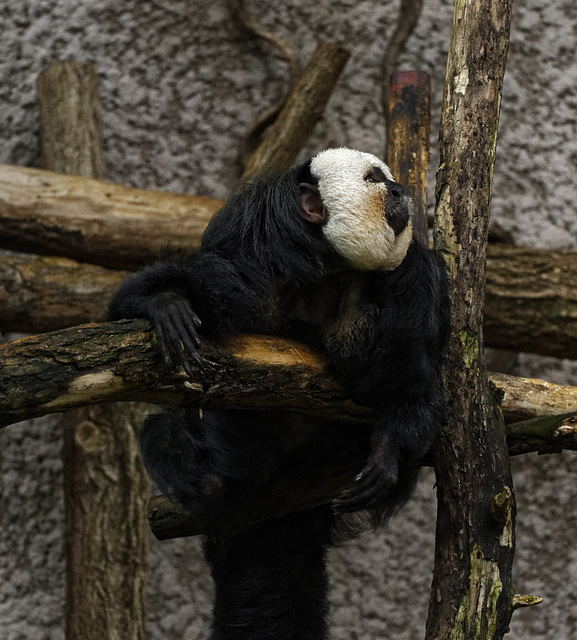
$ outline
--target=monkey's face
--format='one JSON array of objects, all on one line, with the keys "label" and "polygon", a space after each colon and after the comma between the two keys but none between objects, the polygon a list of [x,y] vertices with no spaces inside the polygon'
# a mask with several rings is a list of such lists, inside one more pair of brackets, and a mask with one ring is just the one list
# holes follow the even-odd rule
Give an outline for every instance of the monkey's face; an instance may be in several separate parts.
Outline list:
[{"label": "monkey's face", "polygon": [[330,244],[358,270],[392,270],[403,261],[412,239],[412,223],[410,217],[411,199],[406,189],[394,181],[391,173],[386,164],[373,155],[345,148],[322,151],[311,160],[311,173],[318,182],[318,191],[324,208],[323,233]]}]

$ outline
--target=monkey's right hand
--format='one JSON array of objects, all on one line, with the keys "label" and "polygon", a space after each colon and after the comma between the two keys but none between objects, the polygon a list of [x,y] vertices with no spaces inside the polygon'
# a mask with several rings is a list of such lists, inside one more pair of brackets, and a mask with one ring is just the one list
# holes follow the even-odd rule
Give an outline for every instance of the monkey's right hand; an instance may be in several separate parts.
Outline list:
[{"label": "monkey's right hand", "polygon": [[155,329],[159,347],[166,366],[175,371],[181,368],[191,377],[195,375],[195,368],[202,368],[202,360],[198,352],[201,342],[197,330],[201,325],[201,321],[192,308],[187,298],[178,293],[172,292],[166,292],[154,296],[154,303],[149,311],[151,320]]}]

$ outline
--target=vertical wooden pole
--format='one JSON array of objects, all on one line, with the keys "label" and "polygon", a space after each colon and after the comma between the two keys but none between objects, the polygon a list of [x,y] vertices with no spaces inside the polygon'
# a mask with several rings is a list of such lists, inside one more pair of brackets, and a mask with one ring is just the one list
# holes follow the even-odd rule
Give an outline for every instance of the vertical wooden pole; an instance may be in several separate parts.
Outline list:
[{"label": "vertical wooden pole", "polygon": [[430,76],[422,71],[402,71],[393,73],[390,80],[388,125],[387,130],[387,162],[396,180],[413,191],[415,212],[413,221],[416,231],[426,244],[428,241],[427,204],[427,173],[429,162],[430,132]]},{"label": "vertical wooden pole", "polygon": [[52,64],[40,74],[37,83],[41,139],[41,152],[43,168],[61,173],[101,179],[105,178],[105,167],[100,127],[101,119],[101,108],[98,91],[98,76],[91,66],[73,62]]},{"label": "vertical wooden pole", "polygon": [[[142,640],[144,636],[144,616],[149,537],[146,513],[149,485],[138,455],[137,427],[143,419],[144,405],[101,405],[68,413],[62,418],[64,446],[64,486],[65,490],[67,583],[65,619],[67,640]],[[100,108],[97,74],[92,66],[68,62],[53,64],[40,74],[37,85],[40,114],[43,167],[54,171],[101,178],[105,176],[100,130]]]},{"label": "vertical wooden pole", "polygon": [[503,419],[487,381],[482,329],[488,223],[502,84],[508,49],[512,0],[456,0],[452,33],[446,74],[440,137],[440,166],[437,176],[437,204],[434,233],[435,246],[445,258],[450,279],[452,335],[442,371],[447,407],[447,421],[435,443],[434,458],[438,492],[438,510],[435,563],[426,636],[427,640],[447,639],[478,640],[500,639],[508,630],[512,609],[515,502]]}]

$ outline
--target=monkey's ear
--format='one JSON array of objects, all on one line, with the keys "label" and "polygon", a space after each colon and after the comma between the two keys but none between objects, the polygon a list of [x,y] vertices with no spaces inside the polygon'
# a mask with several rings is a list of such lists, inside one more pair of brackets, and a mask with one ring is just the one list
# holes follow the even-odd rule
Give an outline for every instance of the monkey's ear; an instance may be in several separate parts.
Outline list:
[{"label": "monkey's ear", "polygon": [[318,188],[314,185],[306,183],[302,183],[299,185],[300,193],[300,200],[302,215],[308,221],[314,224],[322,225],[326,222],[327,216],[326,210],[323,204]]}]

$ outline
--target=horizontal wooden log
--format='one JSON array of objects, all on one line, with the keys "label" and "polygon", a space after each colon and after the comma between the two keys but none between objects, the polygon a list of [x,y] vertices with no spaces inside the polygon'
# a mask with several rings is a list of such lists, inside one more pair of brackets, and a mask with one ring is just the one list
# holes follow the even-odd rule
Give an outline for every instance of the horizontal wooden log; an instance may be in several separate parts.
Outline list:
[{"label": "horizontal wooden log", "polygon": [[28,168],[0,165],[0,248],[46,255],[58,255],[115,268],[136,268],[156,258],[159,250],[169,242],[175,248],[197,249],[203,232],[211,216],[222,206],[223,201],[211,198],[196,197],[132,188],[103,181]]},{"label": "horizontal wooden log", "polygon": [[109,269],[100,266],[82,263],[62,257],[16,256],[0,255],[0,328],[1,332],[43,333],[90,322],[103,322],[110,298],[129,272]]},{"label": "horizontal wooden log", "polygon": [[[348,424],[330,430],[330,445],[327,445],[328,434],[323,434],[307,443],[307,447],[300,447],[296,454],[292,452],[288,460],[280,458],[276,460],[276,472],[272,481],[259,491],[258,512],[249,517],[250,523],[283,515],[330,502],[352,483],[355,477],[363,467],[369,453],[369,435],[367,429],[358,424],[352,429]],[[176,501],[166,496],[155,496],[149,501],[148,516],[151,532],[160,540],[205,534],[203,523],[194,518]]]},{"label": "horizontal wooden log", "polygon": [[546,416],[562,415],[577,412],[577,386],[560,385],[537,379],[523,378],[500,373],[489,373],[489,380],[496,389],[497,393],[502,395],[500,402],[507,423],[511,423],[530,420]]},{"label": "horizontal wooden log", "polygon": [[[487,346],[573,359],[577,359],[577,287],[571,283],[577,283],[577,253],[522,248],[498,244],[489,246],[488,259],[488,276],[485,306],[485,342]],[[0,331],[44,332],[84,323],[103,320],[107,302],[127,274],[64,259],[28,257],[0,256]],[[178,239],[177,227],[168,238],[173,246]]]},{"label": "horizontal wooden log", "polygon": [[535,452],[542,454],[551,453],[558,453],[564,450],[577,450],[577,412],[559,415],[543,416],[507,425],[507,441],[510,455],[517,455]]},{"label": "horizontal wooden log", "polygon": [[[208,220],[224,204],[220,200],[177,195],[125,187],[101,181],[30,169],[0,165],[0,248],[50,255],[62,255],[115,268],[136,268],[155,259],[161,246],[196,249]],[[577,359],[577,286],[577,253],[532,249],[502,245],[490,245],[488,250],[487,289],[484,327],[486,344],[493,347]],[[50,330],[56,325],[53,318],[44,327],[40,322],[41,312],[26,327],[26,314],[18,304],[18,277],[8,276],[11,296],[15,297],[14,303],[6,304],[6,296],[0,288],[0,328],[5,331],[19,325],[22,331]],[[86,320],[100,319],[77,310],[69,315]],[[102,286],[97,280],[109,277],[100,272],[95,274],[93,282],[98,289]],[[22,294],[29,306],[35,304],[29,291]],[[65,313],[61,327],[78,321],[69,322]],[[71,308],[77,303],[74,293],[70,301]],[[109,278],[110,291],[118,285]],[[41,297],[43,292],[40,285],[37,290]]]},{"label": "horizontal wooden log", "polygon": [[[20,339],[0,346],[0,427],[22,420],[100,402],[138,400],[161,404],[194,404],[204,407],[282,409],[353,423],[367,423],[371,418],[371,411],[350,401],[341,386],[330,377],[322,360],[310,349],[296,342],[271,336],[240,336],[224,345],[205,340],[200,351],[205,365],[194,379],[172,374],[163,368],[158,355],[154,335],[146,321],[132,320],[82,326]],[[491,380],[502,396],[502,407],[508,422],[569,413],[577,411],[577,388],[499,374],[491,374]]]},{"label": "horizontal wooden log", "polygon": [[502,245],[489,245],[487,260],[487,277],[484,322],[485,343],[493,347],[565,358],[577,359],[577,253],[534,249]]}]

